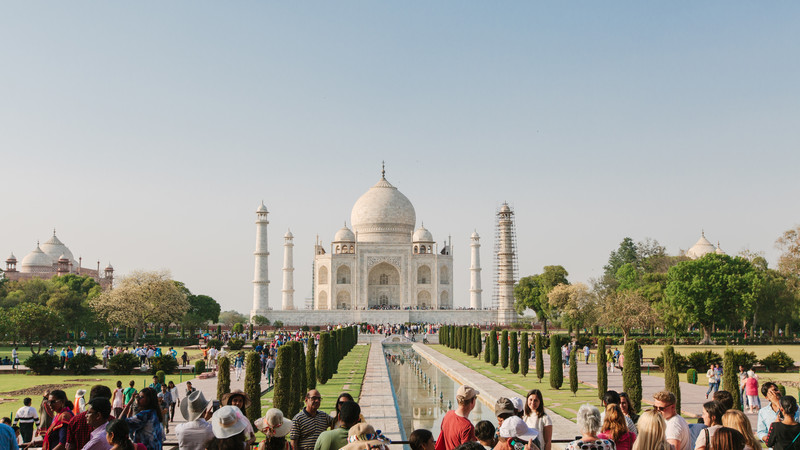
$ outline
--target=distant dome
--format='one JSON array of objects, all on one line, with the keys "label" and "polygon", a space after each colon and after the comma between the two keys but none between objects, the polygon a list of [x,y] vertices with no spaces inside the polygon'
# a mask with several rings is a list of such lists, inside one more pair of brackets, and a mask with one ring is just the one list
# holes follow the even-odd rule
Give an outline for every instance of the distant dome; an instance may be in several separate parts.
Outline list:
[{"label": "distant dome", "polygon": [[12,252],[7,261],[16,261],[17,259],[13,253],[14,252]]},{"label": "distant dome", "polygon": [[352,209],[351,216],[351,222],[353,229],[358,235],[360,242],[378,242],[405,243],[409,242],[416,222],[416,214],[413,206],[407,197],[400,192],[383,177],[378,182],[357,200]]},{"label": "distant dome", "polygon": [[284,236],[284,238],[291,239],[293,238],[293,236],[290,230],[287,230],[287,232]]},{"label": "distant dome", "polygon": [[701,237],[694,246],[693,246],[686,252],[686,256],[692,259],[697,259],[709,253],[713,253],[717,250],[714,245],[706,239],[703,231]]},{"label": "distant dome", "polygon": [[58,259],[58,261],[65,260],[69,260],[65,254],[62,254]]},{"label": "distant dome", "polygon": [[105,270],[108,271],[113,271],[113,267],[110,262],[109,263],[106,267]]},{"label": "distant dome", "polygon": [[334,242],[355,242],[355,234],[348,228],[345,226],[336,232],[334,239]]},{"label": "distant dome", "polygon": [[471,239],[479,239],[480,236],[479,235],[476,231],[474,231],[471,236]]},{"label": "distant dome", "polygon": [[416,230],[413,235],[413,242],[433,242],[433,238],[431,233],[423,226],[422,226]]},{"label": "distant dome", "polygon": [[259,213],[268,213],[267,207],[265,206],[263,202],[262,203],[259,207],[256,212]]},{"label": "distant dome", "polygon": [[53,259],[43,252],[38,243],[34,250],[24,257],[20,265],[20,272],[29,273],[39,273],[52,271],[54,262]]},{"label": "distant dome", "polygon": [[720,255],[724,255],[726,254],[720,247],[719,241],[718,243],[715,252],[715,253]]},{"label": "distant dome", "polygon": [[57,237],[54,232],[53,236],[41,246],[41,250],[55,262],[62,256],[65,256],[72,264],[77,266],[72,253]]}]

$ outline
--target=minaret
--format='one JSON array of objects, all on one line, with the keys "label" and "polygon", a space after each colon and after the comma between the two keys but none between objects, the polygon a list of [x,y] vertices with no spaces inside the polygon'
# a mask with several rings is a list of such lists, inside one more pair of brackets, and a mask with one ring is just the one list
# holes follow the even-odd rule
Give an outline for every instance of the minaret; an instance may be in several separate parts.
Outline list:
[{"label": "minaret", "polygon": [[294,290],[293,287],[293,234],[288,230],[284,237],[284,251],[283,274],[282,305],[282,310],[295,310],[293,299]]},{"label": "minaret", "polygon": [[268,221],[267,219],[268,211],[263,202],[256,212],[257,216],[256,225],[257,228],[255,256],[255,273],[253,283],[254,287],[253,308],[251,312],[251,318],[256,315],[265,316],[268,314],[269,306],[269,298],[268,259],[269,254],[268,249],[267,229]]},{"label": "minaret", "polygon": [[497,291],[498,323],[504,325],[515,321],[518,316],[514,308],[514,291],[516,264],[514,222],[514,213],[507,203],[503,203],[497,214],[497,240],[496,245],[497,275]]},{"label": "minaret", "polygon": [[481,298],[482,292],[481,285],[480,248],[480,238],[477,232],[474,232],[471,237],[471,246],[470,287],[470,307],[477,310],[481,308]]}]

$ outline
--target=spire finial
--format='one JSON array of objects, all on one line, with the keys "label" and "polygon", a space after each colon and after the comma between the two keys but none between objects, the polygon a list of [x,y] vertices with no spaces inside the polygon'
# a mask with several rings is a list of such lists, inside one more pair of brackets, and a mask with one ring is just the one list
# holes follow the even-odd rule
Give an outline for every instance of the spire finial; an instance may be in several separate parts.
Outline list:
[{"label": "spire finial", "polygon": [[701,235],[704,239],[705,238],[704,231],[704,229],[701,229]]},{"label": "spire finial", "polygon": [[382,168],[381,175],[384,180],[385,178],[385,161],[382,161]]},{"label": "spire finial", "polygon": [[56,236],[56,228],[54,228],[53,231],[53,236]]}]

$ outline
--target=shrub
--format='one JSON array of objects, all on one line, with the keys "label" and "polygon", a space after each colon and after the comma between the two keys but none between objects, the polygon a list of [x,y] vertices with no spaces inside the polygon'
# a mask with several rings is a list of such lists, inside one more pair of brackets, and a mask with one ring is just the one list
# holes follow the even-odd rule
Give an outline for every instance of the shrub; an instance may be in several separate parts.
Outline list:
[{"label": "shrub", "polygon": [[316,363],[315,340],[313,337],[309,337],[307,346],[306,361],[306,384],[307,390],[311,390],[316,388]]},{"label": "shrub", "polygon": [[687,356],[688,366],[702,373],[706,372],[709,368],[711,364],[721,364],[723,360],[722,356],[710,350],[702,351],[693,352]]},{"label": "shrub", "polygon": [[676,399],[676,410],[680,415],[680,405],[681,401],[679,377],[678,374],[680,370],[677,364],[678,354],[676,354],[672,345],[666,345],[662,352],[664,361],[665,389],[675,395]]},{"label": "shrub", "polygon": [[607,357],[605,343],[605,339],[601,337],[598,341],[597,354],[597,371],[598,395],[601,400],[603,398],[608,386],[608,377],[606,363],[607,365]]},{"label": "shrub", "polygon": [[301,330],[304,331],[310,331],[310,327],[307,325],[303,325],[302,327],[301,325]]},{"label": "shrub", "polygon": [[501,333],[500,346],[500,359],[501,367],[505,369],[509,363],[509,336],[507,330],[503,330]]},{"label": "shrub", "polygon": [[77,354],[67,362],[67,367],[73,374],[80,375],[85,375],[90,373],[95,366],[101,363],[101,360],[95,356],[87,354]]},{"label": "shrub", "polygon": [[488,342],[487,341],[488,348],[490,352],[490,361],[493,366],[497,365],[499,359],[498,350],[497,334],[496,330],[492,330],[489,335]]},{"label": "shrub", "polygon": [[543,348],[543,337],[542,333],[537,333],[535,336],[535,355],[536,361],[536,375],[540,383],[544,376]]},{"label": "shrub", "polygon": [[482,336],[481,332],[479,328],[475,328],[474,337],[474,356],[477,357],[480,355],[483,350],[482,345]]},{"label": "shrub", "polygon": [[261,386],[260,381],[261,377],[260,366],[260,356],[254,352],[249,352],[246,357],[245,364],[245,371],[244,390],[246,394],[251,400],[250,405],[246,407],[246,415],[250,420],[252,426],[253,422],[262,415],[261,394]]},{"label": "shrub", "polygon": [[36,374],[41,375],[50,375],[55,371],[56,367],[60,367],[60,357],[44,352],[38,354],[34,354],[27,358],[23,363],[27,367]]},{"label": "shrub", "polygon": [[742,349],[738,350],[732,350],[733,364],[735,371],[738,371],[738,366],[743,366],[747,370],[751,369],[758,361],[758,359],[755,352],[748,352]]},{"label": "shrub", "polygon": [[178,361],[169,355],[162,355],[164,356],[150,358],[150,373],[155,375],[157,371],[162,371],[166,373],[171,374],[176,372],[178,368]]},{"label": "shrub", "polygon": [[311,331],[318,331],[316,332],[320,331],[320,326],[316,325],[311,327]]},{"label": "shrub", "polygon": [[731,393],[733,400],[733,408],[737,410],[741,408],[741,403],[738,374],[737,371],[737,367],[735,364],[735,358],[733,349],[728,349],[724,352],[723,375],[723,380],[722,389],[723,389]]},{"label": "shrub", "polygon": [[226,356],[218,358],[218,366],[217,385],[216,398],[221,400],[223,395],[230,392],[230,359]]},{"label": "shrub", "polygon": [[233,325],[232,330],[233,333],[237,333],[238,334],[243,332],[244,331],[244,327],[242,323],[238,322]]},{"label": "shrub", "polygon": [[108,365],[111,372],[116,375],[124,375],[129,374],[141,363],[138,357],[129,353],[120,353],[110,357]]},{"label": "shrub", "polygon": [[570,380],[570,389],[574,396],[575,396],[578,389],[578,383],[577,360],[577,346],[575,346],[570,353],[569,361],[570,369],[569,376]]},{"label": "shrub", "polygon": [[563,362],[560,343],[560,336],[556,334],[552,334],[550,338],[550,386],[555,389],[560,389],[563,383]]},{"label": "shrub", "polygon": [[779,349],[760,361],[760,363],[766,367],[768,372],[785,372],[794,367],[794,360],[789,355]]},{"label": "shrub", "polygon": [[688,369],[686,375],[687,382],[691,384],[697,384],[698,379],[698,375],[696,370],[694,369]]},{"label": "shrub", "polygon": [[292,369],[292,378],[291,387],[294,401],[294,405],[289,415],[292,417],[303,408],[303,399],[306,392],[306,381],[305,376],[306,372],[305,357],[303,346],[300,342],[296,341],[291,342],[294,355]]},{"label": "shrub", "polygon": [[[291,367],[294,363],[293,359],[294,353],[288,345],[282,345],[278,350],[275,371],[273,406],[283,412],[288,416],[292,407],[293,401],[291,389]],[[323,346],[326,340],[325,337],[328,333],[324,333],[320,345],[320,352],[322,352]],[[323,358],[318,358],[319,362]],[[319,368],[318,370],[318,378],[319,376]],[[319,381],[324,384],[322,380]]]},{"label": "shrub", "polygon": [[[682,372],[686,371],[689,367],[689,361],[686,357],[679,353],[673,351],[674,355],[674,365],[677,372]],[[662,350],[662,354],[654,358],[654,364],[658,366],[663,370],[665,370],[665,363],[663,354]]]},{"label": "shrub", "polygon": [[[490,364],[491,364],[491,353],[492,355],[491,349],[490,334],[487,334],[485,344],[483,350],[484,358],[484,362]],[[481,336],[482,339],[482,335],[478,335]]]},{"label": "shrub", "polygon": [[631,402],[630,408],[637,413],[641,409],[642,389],[641,369],[639,354],[639,348],[636,340],[629,339],[624,348],[623,384],[623,391],[629,394]]},{"label": "shrub", "polygon": [[207,344],[207,346],[209,349],[213,347],[217,349],[218,350],[222,348],[223,344],[222,340],[216,339],[210,339]]},{"label": "shrub", "polygon": [[166,380],[166,375],[164,371],[160,370],[156,372],[155,375],[158,379],[160,384],[165,384]]},{"label": "shrub", "polygon": [[282,328],[284,325],[284,323],[282,321],[278,320],[276,320],[273,324],[274,327],[278,328]]},{"label": "shrub", "polygon": [[[321,334],[318,349],[316,361],[316,375],[317,381],[321,384],[325,384],[330,377],[329,367],[330,365],[330,353],[328,350],[330,343],[330,337],[329,333],[325,332]],[[288,408],[286,411],[288,415]]]},{"label": "shrub", "polygon": [[234,351],[239,350],[244,346],[245,342],[243,339],[235,338],[237,339],[230,339],[228,343],[229,349]]},{"label": "shrub", "polygon": [[201,359],[194,362],[194,371],[195,375],[198,375],[204,372],[205,372],[205,362]]},{"label": "shrub", "polygon": [[521,349],[520,356],[520,372],[525,378],[529,370],[529,366],[530,352],[529,343],[528,332],[522,332],[520,345]]}]

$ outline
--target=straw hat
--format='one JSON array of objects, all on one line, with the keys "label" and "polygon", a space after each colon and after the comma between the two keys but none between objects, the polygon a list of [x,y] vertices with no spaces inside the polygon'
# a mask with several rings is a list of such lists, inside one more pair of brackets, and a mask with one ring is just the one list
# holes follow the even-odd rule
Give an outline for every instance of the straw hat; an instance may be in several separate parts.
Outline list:
[{"label": "straw hat", "polygon": [[223,395],[220,401],[222,405],[229,405],[232,397],[236,396],[240,396],[244,398],[245,402],[245,407],[250,406],[250,399],[248,395],[243,391],[239,389],[237,389]]},{"label": "straw hat", "polygon": [[286,436],[290,431],[293,424],[292,421],[284,418],[282,411],[276,408],[269,409],[264,417],[258,419],[253,423],[259,431],[263,432],[266,436],[282,437]]},{"label": "straw hat", "polygon": [[212,426],[212,430],[215,437],[219,439],[224,439],[238,434],[245,430],[246,426],[237,416],[237,408],[233,406],[223,406],[213,414],[210,421]]},{"label": "straw hat", "polygon": [[205,399],[202,391],[196,390],[189,394],[186,398],[180,405],[180,410],[182,415],[187,422],[196,420],[201,416],[208,406],[209,401]]}]

